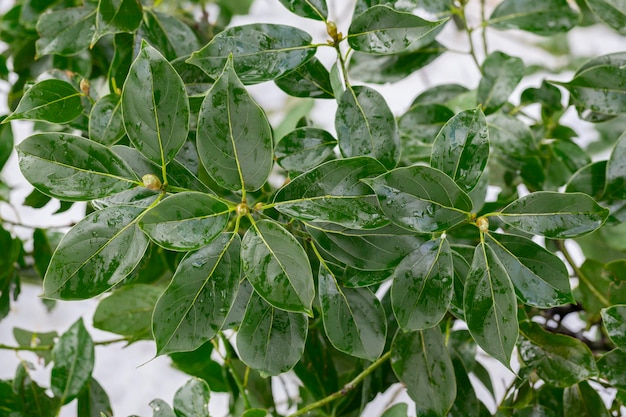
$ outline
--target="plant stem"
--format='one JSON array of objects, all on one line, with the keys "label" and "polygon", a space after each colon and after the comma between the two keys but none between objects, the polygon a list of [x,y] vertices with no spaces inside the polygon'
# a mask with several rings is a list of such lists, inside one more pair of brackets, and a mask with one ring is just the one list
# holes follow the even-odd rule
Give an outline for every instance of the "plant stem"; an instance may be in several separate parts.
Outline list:
[{"label": "plant stem", "polygon": [[463,6],[457,11],[458,15],[462,21],[466,32],[468,37],[469,47],[470,48],[469,53],[482,76],[483,73],[482,67],[476,54],[476,50],[472,34],[473,34],[474,29],[469,27],[466,16],[465,11],[465,7]]},{"label": "plant stem", "polygon": [[591,281],[577,265],[565,245],[565,242],[561,240],[557,240],[557,245],[560,251],[561,251],[567,262],[569,264],[580,281],[584,282],[589,289],[598,300],[607,307],[611,305],[608,299],[602,294],[598,290],[592,283]]},{"label": "plant stem", "polygon": [[489,55],[487,39],[486,32],[487,27],[486,20],[486,9],[485,5],[486,1],[485,0],[481,0],[481,15],[482,35],[482,39],[484,55],[487,56]]},{"label": "plant stem", "polygon": [[378,367],[390,358],[392,352],[388,351],[351,381],[345,385],[344,385],[342,389],[316,402],[312,403],[290,415],[289,417],[294,417],[301,416],[317,408],[319,408],[335,400],[345,396],[351,391]]},{"label": "plant stem", "polygon": [[[241,381],[234,368],[232,365],[231,357],[228,347],[225,348],[225,355],[221,355],[221,353],[219,350],[219,345],[214,337],[211,341],[214,347],[216,352],[221,356],[224,361],[224,364],[227,368],[233,380],[237,386],[244,401],[245,409],[249,409],[252,408],[250,400],[247,394],[246,387]],[[227,339],[224,334],[220,333],[223,342],[226,347],[226,343],[230,343]]]},{"label": "plant stem", "polygon": [[[27,346],[13,346],[4,344],[0,344],[0,350],[12,350],[17,352],[20,351],[30,351],[34,352],[41,351],[47,351],[53,349],[54,345],[49,345]],[[124,342],[128,342],[130,340],[125,337],[120,338],[96,342],[94,342],[94,346],[104,346],[116,343]]]}]

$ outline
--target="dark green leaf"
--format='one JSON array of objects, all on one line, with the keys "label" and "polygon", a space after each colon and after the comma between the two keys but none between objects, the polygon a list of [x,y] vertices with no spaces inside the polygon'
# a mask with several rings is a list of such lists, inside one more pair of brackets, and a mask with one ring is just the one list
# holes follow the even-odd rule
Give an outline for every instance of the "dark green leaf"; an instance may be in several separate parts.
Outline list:
[{"label": "dark green leaf", "polygon": [[161,399],[156,399],[148,403],[153,410],[153,417],[177,417],[171,407]]},{"label": "dark green leaf", "polygon": [[468,220],[472,204],[471,200],[453,180],[441,171],[427,166],[413,166],[396,169],[373,179],[361,180],[373,188],[377,195],[382,209],[391,221],[410,230],[425,233],[443,231]]},{"label": "dark green leaf", "polygon": [[433,144],[431,160],[431,166],[442,171],[455,181],[465,192],[471,191],[477,184],[487,164],[489,153],[489,143],[487,123],[481,110],[479,108],[472,110],[467,110],[456,115],[445,124],[437,136]]},{"label": "dark green leaf", "polygon": [[381,271],[373,270],[361,270],[347,266],[344,270],[344,272],[341,278],[340,283],[345,286],[350,288],[365,287],[376,285],[386,281],[393,276],[393,269],[379,270]]},{"label": "dark green leaf", "polygon": [[292,12],[300,16],[317,20],[325,21],[328,16],[328,9],[326,4],[326,0],[280,0],[281,3]]},{"label": "dark green leaf", "polygon": [[334,95],[329,72],[317,58],[314,57],[309,60],[295,69],[283,75],[275,80],[276,85],[289,95],[297,97],[309,98],[333,98]]},{"label": "dark green leaf", "polygon": [[85,328],[82,319],[77,321],[64,333],[60,336],[59,340],[55,344],[52,352],[54,364],[51,373],[51,388],[56,397],[60,398],[61,404],[66,404],[78,396],[87,383],[91,380],[91,375],[94,365],[94,344]]},{"label": "dark green leaf", "polygon": [[614,305],[604,309],[601,311],[604,326],[610,339],[617,347],[626,351],[626,305]]},{"label": "dark green leaf", "polygon": [[13,381],[13,389],[20,401],[20,414],[15,415],[9,414],[9,417],[55,417],[59,415],[61,404],[58,398],[51,398],[46,394],[46,390],[33,381],[30,375],[29,370],[33,368],[29,362],[21,361],[17,369],[15,377]]},{"label": "dark green leaf", "polygon": [[40,37],[36,42],[37,55],[40,56],[51,54],[55,54],[67,56],[73,55],[88,48],[95,32],[96,24],[96,10],[85,7],[64,9],[41,15],[37,23],[37,27]]},{"label": "dark green leaf", "polygon": [[580,236],[591,232],[601,227],[608,215],[608,210],[601,207],[591,198],[585,194],[577,193],[536,192],[525,196],[511,203],[499,213],[500,218],[509,225],[526,232],[545,236],[551,238],[562,239]]},{"label": "dark green leaf", "polygon": [[400,153],[400,142],[394,117],[383,96],[375,90],[365,86],[357,86],[346,89],[340,98],[335,118],[335,125],[340,150],[344,157],[363,156],[370,156],[378,160],[388,169],[395,167],[399,159]]},{"label": "dark green leaf", "polygon": [[270,220],[262,220],[253,224],[243,237],[241,254],[243,272],[258,294],[274,307],[289,311],[311,314],[311,307],[315,292],[311,266],[304,250],[298,240],[279,224]]},{"label": "dark green leaf", "polygon": [[[41,346],[53,346],[58,336],[57,331],[47,332],[33,332],[15,327],[13,329],[13,337],[20,346],[32,347]],[[52,359],[52,352],[49,350],[40,350],[35,352],[38,357],[43,359],[45,364],[48,364]]]},{"label": "dark green leaf", "polygon": [[615,349],[601,356],[597,362],[597,365],[602,376],[612,385],[621,390],[626,390],[626,352],[620,349]]},{"label": "dark green leaf", "polygon": [[78,397],[77,414],[82,417],[111,417],[113,414],[109,398],[107,394],[100,384],[92,377],[91,380],[87,383]]},{"label": "dark green leaf", "polygon": [[337,143],[336,139],[332,135],[326,131],[318,128],[310,127],[301,127],[283,136],[276,146],[275,152],[275,156],[279,165],[289,171],[304,172],[317,166],[333,154],[333,150]]},{"label": "dark green leaf", "polygon": [[585,3],[594,14],[601,20],[609,26],[622,34],[622,35],[626,34],[626,4],[625,4],[619,0],[586,0]]},{"label": "dark green leaf", "polygon": [[199,117],[197,143],[199,157],[211,178],[221,186],[230,190],[257,190],[266,182],[272,168],[272,138],[270,125],[263,111],[249,95],[234,71],[232,58],[229,58],[223,71],[203,101]]},{"label": "dark green leaf", "polygon": [[6,417],[22,417],[22,406],[20,398],[16,392],[14,392],[13,387],[11,381],[0,380],[0,411],[5,414],[1,414]]},{"label": "dark green leaf", "polygon": [[410,106],[414,106],[418,104],[426,105],[427,104],[433,104],[448,105],[448,103],[469,92],[468,88],[458,84],[443,84],[434,86],[426,90],[417,96]]},{"label": "dark green leaf", "polygon": [[306,388],[306,390],[314,398],[319,400],[337,391],[339,386],[339,382],[336,368],[333,359],[331,346],[329,342],[323,335],[323,330],[319,328],[311,328],[307,338],[304,352],[301,359],[294,368],[295,373]]},{"label": "dark green leaf", "polygon": [[484,61],[482,66],[483,76],[478,87],[477,94],[477,98],[482,107],[483,111],[487,114],[493,113],[506,103],[509,97],[513,92],[515,88],[524,76],[524,63],[519,57],[513,57],[498,51],[490,54]]},{"label": "dark green leaf", "polygon": [[125,163],[110,150],[104,146],[84,138],[61,133],[43,133],[31,136],[20,143],[17,147],[18,154],[20,158],[20,169],[27,180],[43,193],[60,199],[72,201],[84,201],[104,197],[131,188],[137,180]]},{"label": "dark green leaf", "polygon": [[109,296],[100,301],[93,317],[93,326],[98,329],[110,332],[130,338],[131,340],[152,339],[151,323],[154,307],[163,290],[162,288],[143,284],[133,284],[121,288],[115,291]]},{"label": "dark green leaf", "polygon": [[191,55],[188,62],[202,68],[209,76],[216,78],[220,75],[230,54],[233,54],[234,69],[241,80],[245,84],[253,84],[275,79],[298,67],[310,59],[315,53],[317,47],[311,46],[311,35],[295,27],[273,24],[251,24],[232,27],[217,34],[205,47]]},{"label": "dark green leaf", "polygon": [[133,34],[119,33],[114,36],[114,48],[115,48],[110,67],[107,75],[109,79],[109,88],[112,93],[117,94],[121,94],[121,89],[127,77],[129,69],[132,64],[134,56],[134,51],[135,37]]},{"label": "dark green leaf", "polygon": [[527,160],[534,157],[538,157],[539,151],[532,132],[528,126],[518,119],[512,116],[497,112],[487,117],[487,123],[489,131],[489,142],[496,151],[494,155],[497,159],[501,159],[504,166],[516,169],[520,168],[525,164]]},{"label": "dark green leaf", "polygon": [[226,374],[221,364],[210,358],[213,351],[213,346],[211,342],[206,342],[196,350],[188,352],[173,353],[169,355],[172,360],[172,366],[177,369],[185,373],[206,380],[212,392],[229,392],[230,388],[226,379]]},{"label": "dark green leaf", "polygon": [[399,403],[392,406],[385,410],[381,417],[407,417],[408,415],[408,405],[405,403]]},{"label": "dark green leaf", "polygon": [[196,378],[192,378],[182,387],[175,392],[173,403],[174,410],[177,417],[209,417],[208,406],[210,395],[210,388],[204,380]]},{"label": "dark green leaf", "polygon": [[248,409],[240,416],[243,417],[266,417],[269,413],[265,410],[259,409]]},{"label": "dark green leaf", "polygon": [[1,124],[6,118],[6,116],[0,116],[0,170],[2,170],[12,153],[14,145],[14,137],[12,128],[10,124]]},{"label": "dark green leaf", "polygon": [[207,341],[213,338],[221,328],[235,299],[240,279],[240,239],[237,233],[224,233],[208,245],[195,252],[189,253],[180,263],[170,284],[156,304],[153,317],[153,331],[157,347],[157,354],[195,350]]},{"label": "dark green leaf", "polygon": [[139,0],[99,0],[96,19],[96,28],[91,44],[93,45],[104,35],[121,32],[133,32],[138,28],[142,21],[143,15],[143,8]]},{"label": "dark green leaf", "polygon": [[372,291],[367,288],[341,288],[332,272],[325,264],[320,264],[318,279],[319,281],[318,292],[325,332],[333,346],[340,351],[356,357],[374,361],[382,354],[385,344],[387,327],[383,307]]},{"label": "dark green leaf", "polygon": [[602,398],[585,380],[578,384],[565,389],[563,395],[564,415],[575,415],[581,417],[608,417],[612,415],[607,410]]},{"label": "dark green leaf", "polygon": [[604,195],[610,198],[622,199],[626,197],[626,132],[619,137],[614,146],[608,161],[606,164],[606,186],[604,191]]},{"label": "dark green leaf", "polygon": [[400,12],[386,5],[376,5],[357,16],[351,23],[347,36],[349,45],[356,51],[383,54],[395,53],[417,49],[434,41],[429,35],[448,20],[431,22],[409,13]]},{"label": "dark green leaf", "polygon": [[110,94],[100,98],[92,108],[89,118],[89,138],[92,140],[107,146],[110,146],[118,142],[126,133],[121,112],[121,105],[120,96],[116,94]]},{"label": "dark green leaf", "polygon": [[119,206],[107,208],[90,214],[73,227],[62,239],[52,258],[44,279],[44,292],[43,297],[57,299],[84,299],[93,297],[109,289],[128,275],[139,262],[144,254],[149,242],[148,238],[142,233],[137,224],[137,219],[143,210],[139,208]]},{"label": "dark green leaf", "polygon": [[430,329],[405,333],[399,330],[393,340],[391,361],[392,367],[398,378],[405,386],[409,395],[416,402],[416,412],[418,416],[446,416],[451,408],[456,394],[456,386],[454,370],[443,336],[438,326]]},{"label": "dark green leaf", "polygon": [[538,35],[545,36],[549,36],[568,31],[574,27],[577,23],[579,18],[578,14],[568,6],[567,0],[534,0],[530,2],[526,0],[504,0],[495,8],[488,21],[489,26],[499,29],[519,29],[531,32]]},{"label": "dark green leaf", "polygon": [[144,12],[144,18],[138,34],[145,39],[164,55],[167,60],[171,61],[179,57],[186,57],[201,47],[196,37],[194,32],[190,27],[171,14],[147,9]]},{"label": "dark green leaf", "polygon": [[183,81],[170,64],[158,51],[143,41],[141,50],[130,68],[121,96],[121,105],[125,128],[131,142],[142,154],[152,161],[162,166],[168,164],[176,155],[186,140],[189,130],[189,116],[190,112],[188,99]]},{"label": "dark green leaf", "polygon": [[303,314],[284,311],[273,307],[257,295],[253,295],[248,304],[242,324],[237,334],[237,347],[242,360],[249,366],[258,371],[263,375],[278,375],[292,369],[300,359],[303,353],[308,330],[308,318]]},{"label": "dark green leaf", "polygon": [[568,336],[550,333],[544,330],[536,323],[523,320],[520,324],[520,333],[524,338],[520,346],[520,354],[525,363],[536,370],[539,376],[549,384],[559,387],[569,387],[579,382],[598,375],[598,370],[593,356],[589,348],[579,340]]},{"label": "dark green leaf", "polygon": [[465,318],[470,332],[477,344],[493,357],[509,368],[510,357],[518,337],[517,304],[514,289],[507,271],[489,245],[481,243],[476,248],[470,270],[465,282],[464,303]]},{"label": "dark green leaf", "polygon": [[275,208],[282,213],[305,221],[322,222],[330,222],[350,228],[361,229],[373,229],[381,227],[388,223],[378,205],[377,200],[369,187],[359,180],[380,175],[385,172],[385,168],[376,160],[368,157],[356,157],[354,158],[332,160],[298,176],[278,191],[275,197]]},{"label": "dark green leaf", "polygon": [[394,314],[402,330],[420,330],[432,327],[439,323],[446,313],[451,302],[453,291],[454,273],[452,256],[449,244],[446,239],[438,239],[427,242],[405,257],[395,270],[391,290],[391,301]]},{"label": "dark green leaf", "polygon": [[66,123],[71,121],[78,117],[83,111],[83,106],[81,100],[82,93],[78,91],[70,84],[64,81],[55,79],[47,79],[35,84],[26,91],[20,101],[16,109],[12,114],[5,118],[3,122],[22,119],[31,120],[40,120],[55,123]]}]

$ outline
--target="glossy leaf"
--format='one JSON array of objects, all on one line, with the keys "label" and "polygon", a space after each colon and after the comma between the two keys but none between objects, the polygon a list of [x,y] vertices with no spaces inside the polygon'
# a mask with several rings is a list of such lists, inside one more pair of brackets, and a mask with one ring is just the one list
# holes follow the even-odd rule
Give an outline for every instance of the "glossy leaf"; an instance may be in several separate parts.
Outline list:
[{"label": "glossy leaf", "polygon": [[143,16],[143,8],[139,0],[100,0],[98,4],[96,19],[96,29],[91,44],[93,45],[104,35],[121,32],[133,32],[140,26]]},{"label": "glossy leaf", "polygon": [[536,323],[525,321],[520,323],[520,333],[525,339],[520,344],[520,354],[525,363],[535,369],[540,377],[550,384],[559,387],[566,387],[571,386],[579,382],[598,375],[598,370],[593,356],[589,348],[579,340],[568,336],[550,333],[544,330]]},{"label": "glossy leaf", "polygon": [[427,38],[427,44],[433,41],[427,36],[448,20],[443,20],[434,22],[428,21],[410,13],[400,12],[386,5],[375,5],[354,18],[349,28],[347,37],[349,45],[356,51],[383,54],[388,54],[417,49],[422,46],[422,39]]},{"label": "glossy leaf", "polygon": [[608,417],[611,415],[607,410],[603,400],[599,393],[589,385],[585,380],[578,384],[565,389],[563,395],[564,415],[576,415],[582,417]]},{"label": "glossy leaf", "polygon": [[82,113],[83,109],[81,98],[83,94],[76,90],[72,85],[65,81],[54,79],[48,79],[36,83],[25,92],[14,112],[7,117],[3,122],[7,122],[11,120],[39,120],[54,123],[67,123],[77,118]]},{"label": "glossy leaf", "polygon": [[207,341],[213,338],[222,327],[236,297],[240,279],[240,239],[238,234],[224,233],[208,245],[195,252],[191,252],[180,262],[168,287],[156,304],[152,321],[152,327],[159,355],[174,352],[195,350]]},{"label": "glossy leaf", "polygon": [[[54,417],[58,415],[62,405],[59,398],[51,398],[46,394],[46,390],[37,384],[30,376],[30,371],[34,366],[30,363],[22,360],[19,364],[13,382],[12,392],[16,394],[21,403],[18,407],[20,412],[16,417],[26,416],[41,417]],[[16,414],[9,414],[9,417],[14,417]]]},{"label": "glossy leaf", "polygon": [[487,23],[492,27],[499,29],[519,29],[531,32],[538,35],[547,36],[569,31],[577,24],[579,17],[577,13],[569,7],[566,0],[534,0],[530,2],[526,0],[504,0],[495,9],[492,13]]},{"label": "glossy leaf", "polygon": [[109,149],[104,146],[84,138],[61,133],[42,133],[31,136],[20,143],[17,147],[21,171],[28,181],[44,194],[65,200],[74,201],[84,201],[104,197],[131,188],[137,180],[125,163]]},{"label": "glossy leaf", "polygon": [[311,314],[311,307],[315,292],[311,267],[305,252],[301,245],[289,232],[276,222],[269,220],[262,220],[253,224],[243,237],[241,255],[243,272],[258,294],[274,307],[288,311],[299,312]]},{"label": "glossy leaf", "polygon": [[427,233],[442,231],[468,220],[469,212],[472,208],[472,201],[453,180],[441,171],[427,166],[412,166],[404,168],[399,168],[375,178],[362,181],[370,185],[377,195],[383,211],[391,221],[402,227],[418,232]]},{"label": "glossy leaf", "polygon": [[598,359],[597,364],[601,375],[612,385],[621,390],[626,390],[626,352],[620,349],[613,349]]},{"label": "glossy leaf", "polygon": [[226,64],[229,54],[233,54],[233,62],[234,70],[244,84],[253,84],[266,81],[273,80],[295,69],[313,57],[316,49],[311,43],[311,35],[295,27],[275,24],[251,24],[232,27],[219,33],[204,47],[191,55],[188,62],[202,68],[210,77],[217,78]]},{"label": "glossy leaf", "polygon": [[365,156],[370,156],[378,160],[388,169],[395,167],[399,159],[400,149],[400,143],[395,120],[383,96],[375,90],[365,86],[357,86],[346,89],[340,98],[335,118],[335,125],[340,150],[344,157]]},{"label": "glossy leaf", "polygon": [[408,405],[405,403],[399,403],[392,406],[385,410],[381,417],[407,417],[408,415]]},{"label": "glossy leaf", "polygon": [[14,137],[12,128],[10,124],[1,124],[6,118],[6,116],[0,116],[0,170],[3,169],[12,153],[14,145]]},{"label": "glossy leaf", "polygon": [[321,129],[310,127],[302,127],[292,131],[286,135],[282,137],[276,146],[275,155],[278,164],[283,168],[289,171],[303,172],[316,167],[327,159],[333,154],[333,150],[337,143],[336,139],[332,135],[326,131]]},{"label": "glossy leaf", "polygon": [[170,64],[158,51],[144,41],[141,46],[141,50],[131,67],[122,92],[121,103],[125,129],[133,146],[149,159],[162,166],[168,164],[176,155],[186,140],[189,130],[189,103],[183,81]]},{"label": "glossy leaf", "polygon": [[55,396],[61,399],[61,404],[66,404],[78,396],[84,387],[91,379],[91,375],[94,365],[94,344],[85,328],[81,318],[72,325],[66,332],[61,335],[59,339],[55,344],[52,352],[54,364],[51,371],[51,388]]},{"label": "glossy leaf", "polygon": [[93,417],[112,416],[113,414],[109,398],[103,387],[93,378],[92,378],[83,389],[83,391],[79,394],[77,404],[77,414],[83,417]]},{"label": "glossy leaf", "polygon": [[498,51],[490,54],[484,61],[482,66],[483,76],[478,87],[477,94],[477,98],[482,107],[483,111],[487,114],[493,113],[506,103],[508,99],[524,75],[524,66],[523,62],[520,58],[511,56]]},{"label": "glossy leaf", "polygon": [[620,349],[626,350],[626,305],[614,305],[602,310],[601,312],[604,326],[611,341]]},{"label": "glossy leaf", "polygon": [[189,26],[172,14],[161,12],[157,10],[144,9],[144,14],[143,21],[138,34],[141,38],[145,39],[170,61],[180,57],[187,57],[196,50],[200,49],[201,45],[198,41],[194,32]]},{"label": "glossy leaf", "polygon": [[229,218],[230,210],[226,204],[207,194],[192,192],[183,192],[167,198],[146,212],[139,222],[141,229],[156,243],[160,246],[170,250],[183,251],[195,250],[209,243],[219,235],[226,228]]},{"label": "glossy leaf", "polygon": [[477,184],[486,166],[489,153],[489,143],[487,123],[481,109],[477,109],[465,111],[456,115],[445,124],[437,136],[433,144],[431,159],[431,166],[442,171],[455,181],[465,192],[471,191]]},{"label": "glossy leaf", "polygon": [[246,313],[241,326],[237,334],[237,348],[241,358],[246,364],[266,376],[277,375],[288,371],[293,368],[302,356],[308,331],[308,318],[303,314],[284,311],[273,307],[257,295],[253,295],[246,309]]},{"label": "glossy leaf", "polygon": [[51,54],[70,56],[87,49],[95,32],[96,10],[86,7],[80,7],[76,8],[64,9],[43,14],[37,21],[37,31],[41,36],[36,42],[36,47],[37,55],[40,56]]},{"label": "glossy leaf", "polygon": [[465,319],[472,337],[480,347],[496,359],[509,368],[510,356],[518,338],[517,304],[514,290],[509,274],[489,245],[481,243],[476,248],[470,270],[465,282],[464,302]]},{"label": "glossy leaf", "polygon": [[126,133],[124,126],[121,110],[121,105],[120,96],[116,94],[110,94],[100,98],[92,108],[89,118],[89,138],[106,146],[111,146],[118,142]]},{"label": "glossy leaf", "polygon": [[606,164],[606,185],[604,191],[604,193],[607,197],[620,199],[626,197],[626,133],[623,133],[616,142],[613,148],[610,156]]},{"label": "glossy leaf", "polygon": [[485,235],[486,242],[507,272],[521,301],[529,305],[541,308],[548,308],[574,302],[569,283],[569,274],[564,264],[556,255],[540,246],[531,240],[520,236],[492,233]]},{"label": "glossy leaf", "polygon": [[281,3],[292,12],[300,16],[317,20],[325,21],[328,16],[328,8],[325,0],[280,0]]},{"label": "glossy leaf", "polygon": [[601,207],[586,194],[575,193],[536,192],[525,196],[513,202],[503,209],[499,215],[502,220],[511,226],[529,233],[542,235],[551,238],[562,239],[581,236],[597,229],[603,224],[608,215],[608,210]]},{"label": "glossy leaf", "polygon": [[177,417],[171,407],[161,399],[154,399],[149,404],[153,411],[153,417]]},{"label": "glossy leaf", "polygon": [[333,98],[334,95],[329,72],[317,58],[314,57],[303,64],[291,71],[276,79],[275,82],[278,87],[291,96],[307,98]]},{"label": "glossy leaf", "polygon": [[622,34],[626,34],[626,4],[625,4],[619,0],[585,0],[586,4],[593,13],[601,20],[609,26]]},{"label": "glossy leaf", "polygon": [[44,279],[43,297],[57,299],[84,299],[93,297],[109,289],[128,275],[140,261],[150,241],[137,226],[137,218],[142,212],[141,208],[119,206],[107,208],[90,214],[73,227],[63,238],[52,257]]},{"label": "glossy leaf", "polygon": [[197,143],[199,157],[211,178],[219,185],[233,191],[246,189],[251,191],[259,189],[266,182],[272,167],[272,141],[271,128],[263,111],[249,95],[237,76],[233,67],[233,59],[229,58],[223,71],[203,101],[199,117]]},{"label": "glossy leaf", "polygon": [[204,380],[197,378],[192,378],[179,389],[175,392],[173,403],[174,410],[177,417],[209,417],[208,405],[210,396],[210,390],[208,385]]},{"label": "glossy leaf", "polygon": [[352,356],[374,361],[382,354],[385,344],[387,328],[383,307],[372,291],[367,288],[344,288],[340,287],[332,271],[325,264],[320,264],[318,279],[318,292],[325,332],[333,346],[338,350]]},{"label": "glossy leaf", "polygon": [[489,133],[489,143],[495,150],[495,157],[502,160],[506,167],[521,167],[530,158],[539,157],[539,151],[533,133],[525,123],[512,116],[498,112],[486,117]]},{"label": "glossy leaf", "polygon": [[408,395],[415,401],[417,415],[445,417],[452,406],[456,393],[456,384],[454,370],[451,359],[448,353],[443,335],[438,327],[426,330],[407,332],[398,331],[394,338],[391,349],[392,354],[391,359],[392,368],[407,390]]},{"label": "glossy leaf", "polygon": [[448,241],[444,239],[438,239],[427,242],[405,257],[395,270],[391,290],[391,301],[394,314],[400,327],[404,330],[421,330],[432,327],[439,323],[446,313],[451,302],[453,291],[454,274],[451,250]]},{"label": "glossy leaf", "polygon": [[359,180],[379,175],[385,172],[384,167],[375,159],[364,157],[356,157],[330,161],[298,176],[278,191],[275,197],[275,208],[282,213],[306,221],[335,223],[350,228],[376,229],[388,223],[378,205],[377,200],[369,187]]}]

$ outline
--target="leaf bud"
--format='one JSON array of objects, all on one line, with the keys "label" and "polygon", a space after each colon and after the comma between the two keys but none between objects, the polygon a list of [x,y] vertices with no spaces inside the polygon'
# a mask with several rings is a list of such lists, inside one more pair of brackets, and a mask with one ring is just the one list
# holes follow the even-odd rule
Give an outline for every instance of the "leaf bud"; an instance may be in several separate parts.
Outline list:
[{"label": "leaf bud", "polygon": [[243,203],[238,204],[236,208],[237,215],[241,217],[245,216],[249,214],[249,208],[245,202],[241,202]]},{"label": "leaf bud", "polygon": [[90,82],[86,79],[82,78],[80,82],[80,89],[85,95],[89,95],[90,93]]},{"label": "leaf bud", "polygon": [[147,188],[151,190],[155,190],[156,191],[161,190],[162,186],[160,179],[156,176],[152,174],[147,174],[142,177],[142,179],[143,185]]},{"label": "leaf bud", "polygon": [[334,40],[337,41],[338,37],[337,27],[335,22],[331,21],[328,21],[326,27],[328,35]]},{"label": "leaf bud", "polygon": [[476,221],[476,225],[482,233],[484,233],[488,232],[489,228],[489,222],[487,218],[485,217],[479,217]]}]

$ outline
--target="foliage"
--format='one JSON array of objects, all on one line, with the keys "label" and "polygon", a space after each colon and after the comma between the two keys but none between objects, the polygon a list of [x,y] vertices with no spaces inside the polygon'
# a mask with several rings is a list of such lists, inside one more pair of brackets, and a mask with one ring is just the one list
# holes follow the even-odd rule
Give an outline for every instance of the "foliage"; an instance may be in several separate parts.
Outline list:
[{"label": "foliage", "polygon": [[[598,415],[619,415],[626,399],[626,336],[626,247],[624,241],[626,162],[626,52],[592,57],[581,65],[569,55],[564,69],[533,68],[513,51],[491,51],[489,41],[495,31],[521,30],[554,41],[582,25],[599,24],[624,34],[626,11],[622,3],[609,0],[542,0],[503,0],[491,9],[485,1],[356,1],[352,19],[341,29],[330,18],[327,0],[278,0],[291,12],[328,31],[328,42],[316,43],[306,30],[281,23],[230,24],[232,16],[248,13],[252,0],[166,2],[157,0],[20,0],[0,18],[0,38],[6,45],[0,59],[0,76],[9,87],[8,104],[11,110],[0,125],[0,162],[3,167],[14,147],[10,120],[33,120],[36,132],[16,146],[21,173],[36,188],[24,203],[37,208],[57,198],[65,209],[75,202],[88,202],[85,217],[62,236],[51,230],[36,229],[30,238],[16,235],[9,220],[0,218],[0,317],[6,317],[23,281],[39,283],[47,300],[73,300],[101,297],[92,326],[119,335],[124,342],[155,341],[157,355],[169,355],[175,367],[192,376],[169,403],[153,400],[154,417],[207,416],[211,393],[229,394],[229,416],[358,416],[375,396],[401,381],[418,416],[560,416],[591,409]],[[64,405],[76,399],[80,416],[112,415],[106,390],[93,378],[94,346],[112,341],[93,341],[81,319],[60,335],[15,329],[16,346],[1,344],[2,349],[35,351],[43,361],[36,365],[22,360],[12,380],[0,380],[0,417],[56,416]],[[444,29],[466,34],[468,51],[482,77],[476,85],[445,84],[412,93],[416,98],[404,114],[393,114],[379,84],[393,83],[427,67],[441,55],[457,53],[440,38]],[[281,125],[272,123],[247,86],[272,81],[298,104]],[[503,398],[497,397],[489,373],[477,359],[477,348],[517,373]],[[302,383],[288,410],[275,406],[270,379],[289,371]],[[332,133],[308,116],[313,105],[337,105]],[[31,379],[32,368],[51,366],[50,391]],[[479,380],[498,404],[491,413],[473,389]],[[599,139],[580,141],[578,127],[593,122]],[[407,404],[390,407],[383,416],[407,416]],[[575,129],[562,123],[570,107],[579,115]],[[331,67],[316,54],[324,47],[336,53]],[[539,85],[519,88],[535,70],[542,76]],[[575,241],[582,247],[582,265],[568,252]],[[576,316],[586,333],[563,319]],[[9,191],[3,183],[2,204],[9,204]],[[468,19],[470,8],[480,11],[478,19]]]}]

